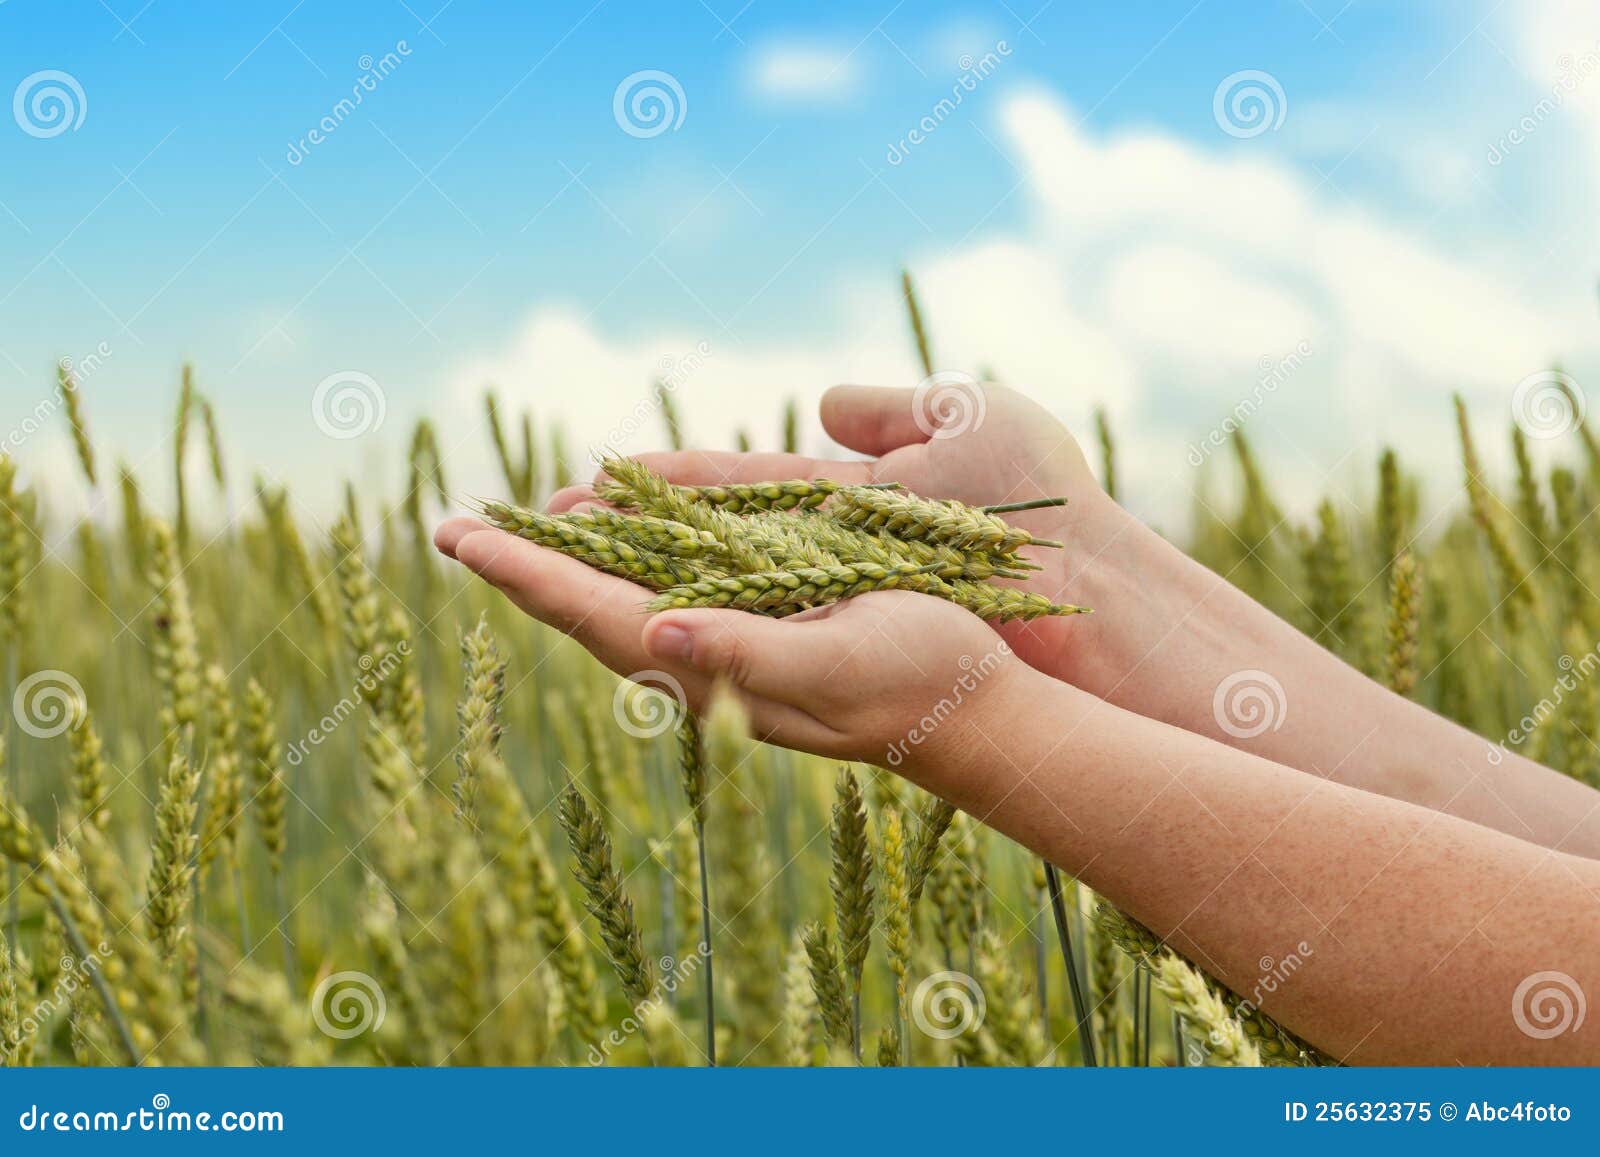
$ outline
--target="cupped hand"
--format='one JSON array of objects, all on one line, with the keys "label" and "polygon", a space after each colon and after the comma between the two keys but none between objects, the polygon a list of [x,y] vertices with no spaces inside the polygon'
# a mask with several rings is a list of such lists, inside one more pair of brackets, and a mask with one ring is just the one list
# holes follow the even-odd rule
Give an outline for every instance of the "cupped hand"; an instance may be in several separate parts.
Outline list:
[{"label": "cupped hand", "polygon": [[[945,394],[946,407],[910,388],[839,386],[824,395],[820,416],[825,431],[844,448],[874,457],[864,460],[830,460],[790,454],[689,451],[640,454],[637,458],[675,483],[709,485],[803,478],[825,478],[846,483],[897,482],[921,497],[955,499],[977,507],[1065,496],[1066,506],[1007,514],[1005,519],[1041,537],[1063,541],[1066,549],[1033,548],[1026,553],[1044,568],[1018,585],[1057,601],[1093,604],[1095,561],[1132,523],[1101,489],[1071,433],[1043,407],[1008,387],[987,384],[959,386],[960,394]],[[1030,665],[1056,678],[1079,683],[1087,639],[1106,630],[1098,620],[1047,618],[1001,626],[998,632]],[[559,513],[594,499],[592,486],[573,486],[554,494],[549,507]]]},{"label": "cupped hand", "polygon": [[[525,613],[572,636],[617,674],[679,692],[693,711],[706,708],[715,683],[729,684],[743,701],[757,737],[824,756],[911,766],[957,744],[977,742],[975,727],[1000,732],[1005,716],[987,705],[1006,698],[1000,688],[1012,677],[1036,678],[978,618],[951,604],[927,596],[895,591],[872,593],[781,620],[730,610],[695,609],[648,614],[649,591],[470,518],[444,522],[435,535],[436,547],[494,585]],[[952,697],[964,708],[925,737],[918,728],[935,705]]]}]

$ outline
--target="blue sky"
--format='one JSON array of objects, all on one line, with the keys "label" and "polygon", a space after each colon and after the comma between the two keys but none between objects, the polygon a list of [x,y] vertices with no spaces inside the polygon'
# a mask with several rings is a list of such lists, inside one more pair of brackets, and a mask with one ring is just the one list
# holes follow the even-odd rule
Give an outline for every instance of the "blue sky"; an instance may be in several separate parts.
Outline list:
[{"label": "blue sky", "polygon": [[[1083,362],[1082,377],[1023,382],[1071,420],[1101,400],[1163,466],[1147,483],[1158,506],[1182,455],[1252,386],[1250,373],[1217,373],[1217,356],[1248,366],[1314,335],[1320,376],[1302,375],[1304,396],[1269,415],[1308,491],[1330,483],[1362,422],[1330,426],[1318,403],[1369,380],[1368,414],[1399,390],[1423,392],[1396,420],[1436,414],[1457,385],[1488,407],[1517,366],[1562,357],[1577,372],[1594,347],[1596,100],[1598,76],[1496,164],[1488,149],[1545,94],[1563,65],[1553,44],[1596,45],[1580,5],[1358,2],[1070,4],[1064,0],[910,4],[574,3],[517,6],[456,0],[200,4],[161,0],[8,0],[0,5],[0,91],[46,69],[68,74],[81,90],[81,125],[50,136],[0,117],[0,404],[25,415],[42,395],[55,358],[111,350],[85,391],[101,437],[137,462],[160,440],[179,363],[192,359],[241,459],[313,485],[368,467],[420,411],[464,415],[484,377],[593,441],[645,391],[648,364],[708,342],[719,370],[684,386],[684,406],[715,439],[737,423],[770,424],[782,394],[862,367],[901,373],[906,340],[874,321],[902,263],[929,274],[931,318],[965,368]],[[1457,310],[1398,355],[1359,315],[1363,291],[1337,263],[1350,246],[1388,247],[1401,237],[1425,252],[1417,291]],[[307,407],[319,380],[352,369],[381,382],[390,416],[380,436],[356,445],[317,437]],[[1276,248],[1214,226],[1213,197],[1233,205],[1285,180],[1312,222],[1352,222],[1293,253],[1291,221]],[[1466,383],[1409,372],[1498,301],[1528,309],[1507,319],[1507,367]],[[1218,84],[1241,69],[1269,73],[1282,95],[1282,125],[1258,135],[1229,135],[1214,115]],[[1277,319],[1212,349],[1228,318],[1162,348],[1184,294],[1225,276],[1233,301]],[[682,122],[654,137],[627,133],[613,112],[619,82],[642,69],[671,75]],[[1219,166],[1218,183],[1130,215],[1061,204],[1054,194],[1118,176],[1109,200],[1141,201],[1143,183],[1196,178],[1191,162]],[[887,155],[985,53],[996,64],[899,164]],[[983,312],[1021,284],[1026,303],[1061,297],[1063,321],[1018,333]],[[1066,126],[1085,144],[1083,171],[1048,174]],[[346,113],[335,108],[387,53],[393,64]],[[1111,163],[1138,141],[1155,141],[1149,165]],[[325,116],[337,127],[290,159]]]}]

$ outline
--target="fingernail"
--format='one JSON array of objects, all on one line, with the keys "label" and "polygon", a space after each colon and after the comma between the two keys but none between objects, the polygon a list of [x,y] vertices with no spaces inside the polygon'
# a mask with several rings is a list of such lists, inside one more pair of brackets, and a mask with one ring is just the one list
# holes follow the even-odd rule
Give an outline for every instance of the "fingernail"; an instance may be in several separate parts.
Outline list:
[{"label": "fingernail", "polygon": [[691,661],[693,653],[693,638],[689,631],[677,626],[666,625],[652,634],[650,651],[658,657],[676,660],[687,664]]}]

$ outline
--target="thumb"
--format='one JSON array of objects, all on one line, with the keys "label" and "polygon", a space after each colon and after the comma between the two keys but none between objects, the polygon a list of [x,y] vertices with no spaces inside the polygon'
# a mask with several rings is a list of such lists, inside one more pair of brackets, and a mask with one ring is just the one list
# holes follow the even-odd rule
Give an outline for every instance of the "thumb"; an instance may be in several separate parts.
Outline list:
[{"label": "thumb", "polygon": [[653,617],[645,627],[642,640],[646,652],[657,660],[685,667],[709,679],[724,679],[743,691],[782,703],[804,706],[840,664],[840,657],[848,651],[848,637],[829,616],[779,620],[735,610],[692,609],[664,612]]},{"label": "thumb", "polygon": [[917,422],[915,390],[907,388],[844,385],[831,388],[822,398],[820,412],[822,424],[828,435],[841,445],[860,453],[880,456],[900,447],[928,442],[933,426]]}]

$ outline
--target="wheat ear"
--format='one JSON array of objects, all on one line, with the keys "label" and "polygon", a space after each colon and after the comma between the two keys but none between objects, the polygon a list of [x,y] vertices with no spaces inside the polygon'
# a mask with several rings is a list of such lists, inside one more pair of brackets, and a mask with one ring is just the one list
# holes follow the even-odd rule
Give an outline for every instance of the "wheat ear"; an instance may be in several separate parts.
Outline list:
[{"label": "wheat ear", "polygon": [[69,369],[67,362],[63,360],[57,366],[58,392],[64,403],[76,453],[85,477],[91,489],[98,486],[95,457],[92,442],[89,436],[81,398],[79,393],[80,385]]},{"label": "wheat ear", "polygon": [[631,900],[626,894],[620,874],[614,866],[611,841],[601,820],[577,788],[568,788],[561,797],[559,815],[574,857],[573,873],[586,894],[588,911],[597,921],[610,959],[627,998],[635,1005],[641,1005],[655,993],[656,977],[644,952],[643,941]]},{"label": "wheat ear", "polygon": [[861,1055],[861,995],[864,964],[870,947],[875,889],[872,880],[873,858],[867,835],[867,816],[859,780],[848,765],[841,767],[836,780],[830,837],[832,856],[832,872],[830,883],[845,975],[851,999],[851,1039],[858,1061]]},{"label": "wheat ear", "polygon": [[811,984],[817,1003],[826,1035],[834,1044],[853,1051],[853,1021],[850,998],[847,994],[836,943],[825,925],[813,921],[802,928],[801,939],[808,958]]},{"label": "wheat ear", "polygon": [[1410,696],[1416,687],[1421,580],[1420,570],[1411,549],[1402,548],[1391,566],[1387,630],[1387,655],[1386,680],[1390,689],[1403,696]]},{"label": "wheat ear", "polygon": [[909,854],[904,827],[899,809],[891,805],[880,812],[881,869],[883,885],[884,917],[884,936],[889,965],[895,981],[895,1019],[896,1039],[908,1051],[898,1059],[909,1064],[909,1028],[907,1016],[907,986],[910,967],[913,934]]}]

